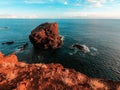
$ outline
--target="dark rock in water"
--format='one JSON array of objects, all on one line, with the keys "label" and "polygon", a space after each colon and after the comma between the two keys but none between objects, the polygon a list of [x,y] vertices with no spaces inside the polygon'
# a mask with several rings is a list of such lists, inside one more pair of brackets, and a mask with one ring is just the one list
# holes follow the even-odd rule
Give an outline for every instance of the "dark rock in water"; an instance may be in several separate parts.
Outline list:
[{"label": "dark rock in water", "polygon": [[27,41],[24,45],[23,43],[23,46],[19,48],[21,52],[22,51],[25,50],[25,49],[28,45]]},{"label": "dark rock in water", "polygon": [[58,48],[62,46],[62,42],[61,38],[63,37],[59,36],[58,28],[58,24],[56,23],[44,23],[40,25],[33,30],[30,35],[29,38],[31,42],[34,46],[35,48],[46,49],[54,49]]},{"label": "dark rock in water", "polygon": [[8,27],[0,27],[0,30],[4,30],[9,28]]},{"label": "dark rock in water", "polygon": [[22,52],[20,51],[24,51],[28,46],[28,43],[26,41],[26,43],[22,45],[22,46],[17,48],[16,51],[15,51],[11,54],[16,54]]},{"label": "dark rock in water", "polygon": [[89,48],[85,45],[75,44],[73,44],[72,47],[75,48],[76,48],[86,53],[86,52],[90,52]]},{"label": "dark rock in water", "polygon": [[4,29],[8,29],[8,27],[3,27]]},{"label": "dark rock in water", "polygon": [[1,44],[5,44],[10,45],[14,43],[14,41],[7,41],[9,42],[4,42]]}]

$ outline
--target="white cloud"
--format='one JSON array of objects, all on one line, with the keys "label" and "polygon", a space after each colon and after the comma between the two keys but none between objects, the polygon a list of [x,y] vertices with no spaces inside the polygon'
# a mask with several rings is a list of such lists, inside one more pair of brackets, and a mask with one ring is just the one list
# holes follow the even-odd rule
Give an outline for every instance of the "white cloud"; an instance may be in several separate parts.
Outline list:
[{"label": "white cloud", "polygon": [[115,0],[110,0],[108,1],[113,2]]},{"label": "white cloud", "polygon": [[25,3],[33,4],[34,3],[40,3],[40,4],[53,2],[55,0],[25,0]]},{"label": "white cloud", "polygon": [[0,18],[17,18],[17,16],[16,15],[6,14],[0,14]]},{"label": "white cloud", "polygon": [[87,16],[87,12],[65,12],[63,15],[66,17],[86,17]]},{"label": "white cloud", "polygon": [[108,19],[106,18],[111,19],[109,18],[113,19],[111,18],[116,19],[120,19],[120,12],[68,12],[64,13],[65,18],[66,17],[73,18],[87,18],[96,19],[98,18],[103,19],[101,18],[105,19],[104,18]]},{"label": "white cloud", "polygon": [[90,5],[92,7],[101,7],[107,2],[113,2],[115,0],[87,0],[87,1]]},{"label": "white cloud", "polygon": [[31,18],[29,19],[33,18],[31,19],[38,18],[52,18],[50,19],[55,18],[78,18],[93,19],[120,19],[120,12],[114,11],[116,12],[67,12],[55,15],[40,14],[40,15],[35,14],[27,15],[20,15],[6,14],[0,14],[0,18]]},{"label": "white cloud", "polygon": [[76,3],[76,4],[73,5],[75,6],[81,6],[81,4],[80,3]]},{"label": "white cloud", "polygon": [[94,7],[102,7],[104,5],[102,3],[98,2],[97,2],[93,5],[91,6]]},{"label": "white cloud", "polygon": [[108,0],[86,0],[89,2],[98,3],[96,2],[104,3]]},{"label": "white cloud", "polygon": [[62,4],[67,5],[68,4],[67,0],[26,0],[23,2],[30,4],[40,4],[51,3],[58,2]]},{"label": "white cloud", "polygon": [[63,3],[66,5],[69,3],[66,1]]},{"label": "white cloud", "polygon": [[[2,10],[1,8],[0,18],[119,18],[120,20],[120,15],[119,8],[114,7],[114,8],[111,6],[109,6],[113,4],[111,4],[101,9],[98,9],[99,11],[97,12],[93,12],[95,11],[98,10],[96,9],[94,10],[93,7],[101,7],[106,3],[109,1],[110,2],[116,3],[114,4],[116,5],[120,5],[120,3],[118,3],[118,0],[116,2],[112,2],[116,0],[84,0],[87,2],[83,3],[86,5],[81,5],[83,4],[82,0],[75,0],[72,4],[72,1],[68,0],[24,0],[26,4],[27,3],[31,4],[34,3],[44,4],[47,3],[52,3],[56,2],[64,5],[70,5],[79,6],[85,8],[84,10],[80,8],[80,10],[78,6],[77,10],[75,6],[75,8],[70,8],[69,7],[68,12],[66,12],[62,11],[61,7],[54,8],[55,11],[57,11],[57,13],[51,11],[51,13],[48,12],[47,14],[47,11],[43,11],[42,13],[42,10],[40,14],[40,12],[36,12],[37,10],[34,12],[35,11],[30,12],[32,11],[28,11],[28,14],[27,12],[23,14],[24,13],[20,12],[19,13],[12,11],[14,12],[8,13],[7,14],[7,10],[5,13],[4,10],[3,11]],[[53,8],[51,4],[50,6],[47,7],[50,8],[52,9]],[[90,9],[89,5],[91,6],[93,10],[91,10],[91,8]],[[99,12],[101,11],[109,11],[107,12]],[[80,12],[81,9],[84,12]],[[92,12],[88,11],[89,10],[94,11]],[[12,13],[16,13],[17,14],[14,14]],[[67,11],[66,9],[65,11]],[[4,13],[1,13],[3,12],[4,12]],[[104,9],[106,10],[103,10]],[[73,11],[75,12],[72,12]]]},{"label": "white cloud", "polygon": [[52,2],[55,0],[50,0]]},{"label": "white cloud", "polygon": [[[25,0],[25,3],[34,4],[32,3],[41,4],[50,3],[48,4],[52,3],[56,3],[54,2],[60,3],[65,5],[69,5],[67,4],[75,6],[80,6],[83,2],[82,0],[73,0],[75,1],[67,0]],[[102,7],[105,3],[110,2],[116,1],[114,0],[85,0],[83,1],[87,3],[89,3],[87,4],[91,6],[89,7]]]},{"label": "white cloud", "polygon": [[39,18],[39,16],[35,15],[36,14],[28,15],[19,15],[7,14],[0,14],[0,18]]}]

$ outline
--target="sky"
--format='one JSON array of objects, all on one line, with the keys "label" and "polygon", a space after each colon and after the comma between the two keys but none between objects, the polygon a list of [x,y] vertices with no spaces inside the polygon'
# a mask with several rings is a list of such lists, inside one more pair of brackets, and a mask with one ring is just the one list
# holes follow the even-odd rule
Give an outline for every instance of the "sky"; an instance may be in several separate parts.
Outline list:
[{"label": "sky", "polygon": [[98,19],[100,18],[105,19],[103,18],[116,19],[120,19],[120,0],[0,0],[0,18],[59,18],[74,18],[72,19],[83,18]]}]

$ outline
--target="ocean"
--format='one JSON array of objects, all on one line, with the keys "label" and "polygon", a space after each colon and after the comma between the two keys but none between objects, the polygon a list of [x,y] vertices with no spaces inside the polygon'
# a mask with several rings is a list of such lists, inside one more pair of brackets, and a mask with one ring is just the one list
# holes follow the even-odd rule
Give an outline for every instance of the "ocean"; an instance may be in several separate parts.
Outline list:
[{"label": "ocean", "polygon": [[[63,65],[64,67],[74,69],[85,74],[90,77],[100,78],[120,81],[120,20],[108,19],[0,19],[0,51],[7,55],[11,53],[15,52],[23,45],[27,42],[28,46],[24,51],[18,52],[17,53],[19,60],[28,63],[59,63]],[[62,47],[58,49],[49,51],[45,50],[35,50],[29,40],[29,36],[32,30],[37,26],[45,22],[57,22],[59,26],[59,31],[60,35],[64,37],[64,43]],[[79,44],[86,45],[90,50],[90,52],[86,53],[80,51],[75,49],[71,49],[71,46],[76,43]],[[5,44],[1,44],[8,41],[14,41],[14,43],[10,45]]]}]

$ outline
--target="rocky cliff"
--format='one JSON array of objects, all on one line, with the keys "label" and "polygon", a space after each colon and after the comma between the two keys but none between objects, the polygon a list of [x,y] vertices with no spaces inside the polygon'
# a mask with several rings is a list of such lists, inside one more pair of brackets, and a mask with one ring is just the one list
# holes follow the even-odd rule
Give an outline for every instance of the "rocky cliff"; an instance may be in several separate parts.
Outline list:
[{"label": "rocky cliff", "polygon": [[40,25],[33,30],[30,35],[29,38],[31,42],[34,46],[35,48],[50,49],[54,49],[58,48],[62,45],[62,41],[61,38],[63,38],[59,36],[58,28],[58,24],[56,23],[44,23]]},{"label": "rocky cliff", "polygon": [[17,56],[13,54],[6,56],[4,56],[1,52],[0,54],[0,90],[120,90],[120,82],[116,82],[100,79],[90,78],[83,74],[79,72],[77,72],[73,69],[68,69],[63,67],[62,65],[58,64],[40,64],[42,63],[36,64],[27,64],[23,62],[18,62]]}]

